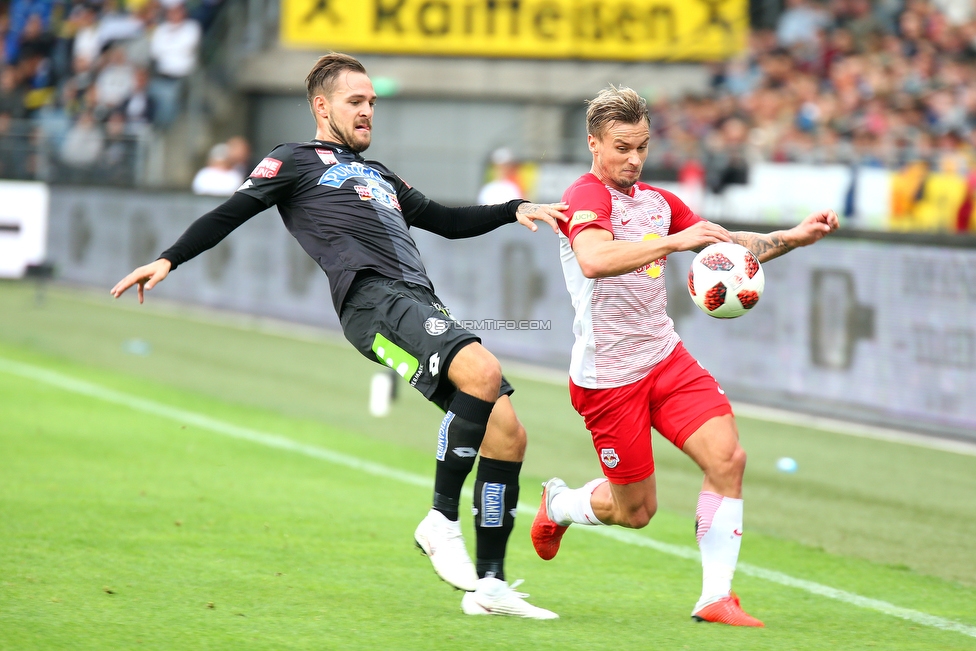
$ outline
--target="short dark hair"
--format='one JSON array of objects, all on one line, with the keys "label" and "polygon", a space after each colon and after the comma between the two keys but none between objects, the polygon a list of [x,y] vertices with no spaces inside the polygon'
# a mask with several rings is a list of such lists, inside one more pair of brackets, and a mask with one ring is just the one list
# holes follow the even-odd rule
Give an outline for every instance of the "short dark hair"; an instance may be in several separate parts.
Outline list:
[{"label": "short dark hair", "polygon": [[586,114],[587,128],[587,133],[599,138],[610,123],[619,122],[626,124],[632,124],[649,123],[646,100],[633,90],[624,86],[616,87],[611,85],[600,92],[593,100],[589,101]]},{"label": "short dark hair", "polygon": [[314,97],[320,94],[329,97],[334,91],[337,78],[343,71],[354,71],[366,74],[366,69],[358,60],[351,56],[336,52],[332,52],[319,58],[306,78],[307,98],[310,106]]}]

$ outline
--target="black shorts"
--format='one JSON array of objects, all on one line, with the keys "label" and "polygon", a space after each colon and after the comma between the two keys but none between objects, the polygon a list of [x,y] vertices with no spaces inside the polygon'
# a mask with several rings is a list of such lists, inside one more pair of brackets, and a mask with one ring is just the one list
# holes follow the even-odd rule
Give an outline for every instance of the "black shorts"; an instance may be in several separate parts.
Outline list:
[{"label": "black shorts", "polygon": [[[340,313],[340,321],[345,337],[367,358],[393,369],[432,402],[446,412],[458,389],[447,378],[449,365],[459,350],[469,344],[481,341],[479,337],[456,323],[448,310],[429,288],[380,276],[368,276],[356,281],[347,294]],[[512,394],[514,390],[503,376],[499,396]]]}]

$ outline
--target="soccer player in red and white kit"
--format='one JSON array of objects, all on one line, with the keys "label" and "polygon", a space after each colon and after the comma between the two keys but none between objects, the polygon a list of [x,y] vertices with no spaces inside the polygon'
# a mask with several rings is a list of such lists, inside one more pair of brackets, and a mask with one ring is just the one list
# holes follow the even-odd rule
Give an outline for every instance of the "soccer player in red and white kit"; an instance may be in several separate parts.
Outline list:
[{"label": "soccer player in red and white kit", "polygon": [[589,148],[593,156],[591,171],[576,181],[563,195],[571,220],[560,225],[561,258],[565,279],[576,312],[570,374],[570,397],[590,432],[605,476],[574,490],[555,477],[544,484],[542,502],[530,532],[536,551],[544,560],[554,558],[568,525],[645,527],[658,508],[650,432],[652,427],[693,459],[705,473],[697,509],[696,527],[703,568],[703,590],[691,616],[697,620],[745,626],[764,625],[743,611],[731,587],[743,530],[742,480],[746,461],[729,401],[718,383],[684,348],[667,313],[664,269],[668,253],[699,249],[716,242],[736,242],[752,250],[763,262],[817,241],[839,226],[833,210],[812,214],[792,229],[766,234],[731,232],[694,214],[675,194],[639,182],[650,138],[646,102],[634,90],[610,86],[589,103],[586,117]]}]

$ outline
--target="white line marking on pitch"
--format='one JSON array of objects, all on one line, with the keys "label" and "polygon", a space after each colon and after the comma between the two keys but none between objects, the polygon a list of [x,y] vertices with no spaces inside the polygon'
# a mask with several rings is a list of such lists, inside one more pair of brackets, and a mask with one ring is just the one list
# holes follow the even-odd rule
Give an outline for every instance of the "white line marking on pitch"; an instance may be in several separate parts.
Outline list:
[{"label": "white line marking on pitch", "polygon": [[[46,384],[70,392],[204,429],[233,438],[304,455],[388,479],[392,479],[418,487],[429,488],[434,484],[431,478],[401,470],[321,447],[298,442],[279,435],[271,434],[236,425],[200,414],[104,387],[34,365],[22,363],[0,357],[0,371]],[[976,627],[827,586],[749,564],[739,562],[737,572],[906,620],[918,624],[959,633],[976,638]],[[700,561],[699,552],[693,548],[661,542],[627,530],[608,527],[582,527],[620,542],[652,549],[667,554],[689,560]],[[537,508],[519,502],[518,511],[533,516]]]},{"label": "white line marking on pitch", "polygon": [[[755,404],[735,401],[733,406],[737,414],[749,418],[850,436],[865,438],[971,456],[976,456],[976,442],[960,440],[797,412]],[[332,329],[299,324],[269,317],[250,315],[176,301],[154,296],[153,316],[281,338],[308,343],[345,348],[349,346],[341,334]],[[568,380],[568,372],[510,359],[503,358],[502,363],[506,375],[566,388]],[[72,294],[60,296],[62,300],[105,308],[105,299],[78,293],[77,287]],[[137,304],[118,302],[112,308],[128,312],[146,314],[146,308]]]}]

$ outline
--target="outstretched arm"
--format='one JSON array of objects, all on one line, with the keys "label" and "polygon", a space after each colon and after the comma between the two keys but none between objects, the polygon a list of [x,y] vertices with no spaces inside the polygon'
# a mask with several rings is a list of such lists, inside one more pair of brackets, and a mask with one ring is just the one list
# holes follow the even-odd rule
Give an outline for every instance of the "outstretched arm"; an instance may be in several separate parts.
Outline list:
[{"label": "outstretched arm", "polygon": [[731,232],[732,241],[749,249],[763,262],[776,258],[796,248],[813,244],[835,230],[839,227],[839,221],[835,211],[829,210],[811,214],[796,226],[788,230],[764,234],[748,232]]},{"label": "outstretched arm", "polygon": [[257,198],[238,192],[222,204],[193,222],[180,238],[155,261],[136,269],[121,280],[113,287],[110,293],[117,298],[134,285],[138,284],[138,299],[141,304],[144,300],[144,291],[151,289],[165,278],[171,270],[214,246],[235,229],[246,221],[266,208],[265,204]]},{"label": "outstretched arm", "polygon": [[140,304],[144,302],[144,291],[150,289],[163,280],[168,274],[172,267],[171,262],[163,257],[149,264],[139,267],[117,283],[110,292],[115,299],[121,296],[126,290],[134,285],[138,284],[138,300]]},{"label": "outstretched arm", "polygon": [[411,225],[434,233],[449,239],[458,239],[479,236],[505,224],[518,222],[534,231],[538,228],[533,222],[539,220],[549,223],[556,230],[556,219],[564,220],[567,218],[559,211],[565,208],[565,204],[537,204],[516,200],[503,204],[480,206],[447,207],[427,199],[427,203],[409,220]]},{"label": "outstretched arm", "polygon": [[551,226],[554,232],[558,233],[557,220],[565,222],[570,218],[563,212],[569,209],[568,204],[562,202],[553,204],[540,204],[528,202],[524,202],[519,205],[516,211],[516,218],[518,222],[529,229],[534,232],[538,230],[538,226],[533,222],[538,221],[543,221]]},{"label": "outstretched arm", "polygon": [[577,234],[572,246],[582,272],[588,279],[622,275],[642,267],[673,252],[699,249],[717,242],[729,241],[730,235],[722,226],[705,221],[701,221],[688,228],[666,237],[639,241],[615,240],[611,232],[601,227],[589,227]]}]

